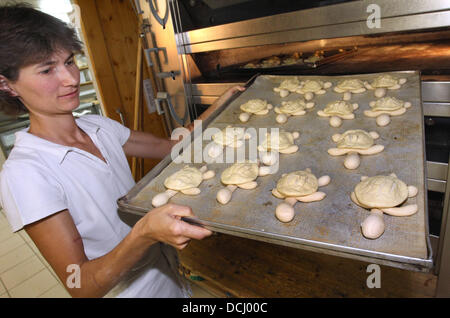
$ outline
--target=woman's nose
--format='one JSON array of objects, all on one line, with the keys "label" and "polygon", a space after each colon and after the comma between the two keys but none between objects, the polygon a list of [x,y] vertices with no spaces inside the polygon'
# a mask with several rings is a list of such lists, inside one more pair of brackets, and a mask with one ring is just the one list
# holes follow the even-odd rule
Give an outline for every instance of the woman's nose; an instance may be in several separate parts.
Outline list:
[{"label": "woman's nose", "polygon": [[60,78],[63,85],[66,86],[73,86],[78,85],[80,76],[79,73],[79,69],[75,67],[68,67],[64,66],[61,70],[60,74]]}]

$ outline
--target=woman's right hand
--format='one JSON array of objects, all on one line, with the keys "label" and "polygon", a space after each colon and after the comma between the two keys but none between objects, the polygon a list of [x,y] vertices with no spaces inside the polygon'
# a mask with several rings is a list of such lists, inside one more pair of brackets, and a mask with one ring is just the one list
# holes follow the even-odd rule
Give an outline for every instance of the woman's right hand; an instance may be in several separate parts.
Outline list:
[{"label": "woman's right hand", "polygon": [[181,220],[182,217],[193,217],[194,215],[190,207],[187,206],[177,205],[170,203],[151,210],[142,218],[135,225],[134,229],[139,237],[150,240],[162,242],[170,245],[180,250],[186,247],[191,239],[201,240],[211,235],[211,231],[202,227],[190,224]]}]

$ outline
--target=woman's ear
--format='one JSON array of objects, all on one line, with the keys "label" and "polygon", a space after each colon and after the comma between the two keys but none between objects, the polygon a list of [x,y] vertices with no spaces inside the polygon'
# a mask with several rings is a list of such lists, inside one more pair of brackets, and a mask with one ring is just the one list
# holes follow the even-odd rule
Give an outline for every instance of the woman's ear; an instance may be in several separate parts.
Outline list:
[{"label": "woman's ear", "polygon": [[0,76],[0,90],[1,90],[7,93],[12,97],[17,97],[20,95],[10,86],[9,81],[5,76],[1,75]]}]

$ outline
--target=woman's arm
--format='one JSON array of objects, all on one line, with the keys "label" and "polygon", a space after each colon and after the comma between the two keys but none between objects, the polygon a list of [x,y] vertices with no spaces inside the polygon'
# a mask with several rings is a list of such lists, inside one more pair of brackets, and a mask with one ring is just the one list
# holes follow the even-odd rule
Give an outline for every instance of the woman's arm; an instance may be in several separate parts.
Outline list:
[{"label": "woman's arm", "polygon": [[[138,131],[134,131],[132,130],[129,138],[123,147],[126,155],[133,157],[146,158],[161,159],[168,155],[175,144],[179,142],[179,140],[174,140],[157,137],[152,134]],[[238,91],[243,91],[247,88],[238,85],[230,88],[223,94],[206,110],[196,119],[199,120],[204,120],[210,116],[213,112],[221,106]],[[186,127],[186,128],[192,131],[193,129],[193,122]]]},{"label": "woman's arm", "polygon": [[178,141],[157,137],[152,134],[144,132],[132,130],[129,138],[123,147],[124,151],[127,156],[142,158],[162,159],[163,158],[170,153],[171,149]]},{"label": "woman's arm", "polygon": [[102,297],[113,288],[134,265],[140,260],[151,245],[159,241],[169,244],[178,249],[184,248],[188,243],[190,239],[202,239],[212,234],[209,230],[180,221],[182,216],[192,216],[192,210],[188,207],[168,204],[159,208],[154,209],[138,221],[127,236],[110,252],[96,259],[88,260],[84,252],[84,247],[79,233],[68,210],[63,211],[26,226],[26,231],[63,283],[66,284],[67,279],[73,272],[67,272],[68,266],[74,264],[80,267],[81,288],[66,288],[73,297]]}]

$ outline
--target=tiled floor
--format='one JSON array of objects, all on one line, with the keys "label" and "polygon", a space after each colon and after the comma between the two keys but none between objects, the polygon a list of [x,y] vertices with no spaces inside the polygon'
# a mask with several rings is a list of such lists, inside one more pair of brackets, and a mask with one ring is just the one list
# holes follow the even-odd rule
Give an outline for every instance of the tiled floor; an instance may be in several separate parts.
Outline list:
[{"label": "tiled floor", "polygon": [[[26,233],[23,229],[17,233],[12,233],[6,218],[0,209],[0,298],[34,298],[38,297],[49,298],[71,298],[70,294],[66,291],[59,279]],[[203,288],[192,283],[193,295],[194,298],[206,298],[215,297]]]}]

